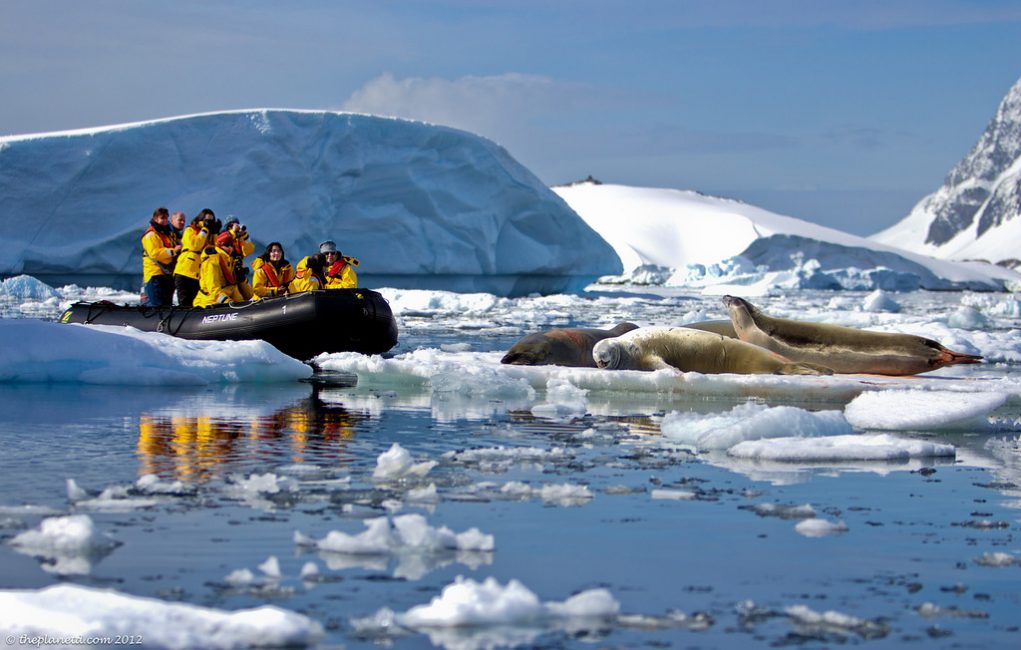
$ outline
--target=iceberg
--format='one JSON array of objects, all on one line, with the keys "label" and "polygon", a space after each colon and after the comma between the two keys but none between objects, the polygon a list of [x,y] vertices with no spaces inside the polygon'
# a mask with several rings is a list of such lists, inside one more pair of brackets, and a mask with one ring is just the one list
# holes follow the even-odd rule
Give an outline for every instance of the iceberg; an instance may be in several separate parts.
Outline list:
[{"label": "iceberg", "polygon": [[329,238],[361,262],[359,273],[362,285],[486,292],[504,295],[579,291],[599,276],[623,271],[613,249],[551,190],[496,143],[457,129],[392,118],[323,111],[249,110],[203,114],[92,129],[0,138],[0,236],[7,244],[0,253],[0,276],[31,275],[55,287],[66,281],[89,286],[138,287],[141,283],[141,235],[158,205],[193,216],[208,206],[223,220],[232,213],[246,225],[259,252],[271,241],[281,241],[292,263],[317,250],[320,242]]}]

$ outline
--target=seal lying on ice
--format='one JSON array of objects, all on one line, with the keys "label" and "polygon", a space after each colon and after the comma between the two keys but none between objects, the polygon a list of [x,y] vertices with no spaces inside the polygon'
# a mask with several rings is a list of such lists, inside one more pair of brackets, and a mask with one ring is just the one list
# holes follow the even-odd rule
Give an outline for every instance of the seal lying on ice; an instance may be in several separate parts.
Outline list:
[{"label": "seal lying on ice", "polygon": [[578,367],[595,367],[592,355],[593,346],[600,340],[621,335],[637,328],[635,324],[623,321],[610,330],[579,328],[571,328],[555,329],[527,335],[515,343],[500,361],[504,364],[527,365],[556,365]]},{"label": "seal lying on ice", "polygon": [[740,340],[768,349],[794,361],[818,364],[831,368],[837,373],[862,373],[888,375],[912,375],[937,369],[947,365],[980,363],[983,357],[951,351],[936,341],[923,337],[898,333],[882,333],[835,325],[807,322],[770,317],[756,308],[744,299],[725,295],[722,300],[727,307],[733,324]]},{"label": "seal lying on ice", "polygon": [[[578,367],[596,367],[592,357],[593,346],[600,340],[619,336],[639,327],[631,322],[622,322],[609,330],[577,328],[555,329],[527,335],[514,344],[501,360],[504,364],[527,365],[554,365]],[[683,327],[712,332],[736,339],[737,334],[730,320],[713,320],[688,324]]]},{"label": "seal lying on ice", "polygon": [[744,374],[790,374],[809,375],[832,374],[827,368],[793,362],[763,348],[715,333],[688,327],[643,327],[614,338],[608,338],[595,343],[592,355],[597,367],[610,369],[654,370],[671,367],[686,372],[692,371],[707,374],[729,373]]}]

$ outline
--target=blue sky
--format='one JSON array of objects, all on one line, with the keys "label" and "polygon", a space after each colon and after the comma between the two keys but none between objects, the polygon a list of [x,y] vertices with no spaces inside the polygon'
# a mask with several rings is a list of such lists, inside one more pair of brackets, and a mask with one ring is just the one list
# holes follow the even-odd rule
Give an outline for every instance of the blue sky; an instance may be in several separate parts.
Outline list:
[{"label": "blue sky", "polygon": [[952,166],[969,151],[1021,73],[1021,3],[991,0],[822,0],[604,1],[598,0],[278,1],[4,0],[0,4],[0,134],[44,132],[227,109],[260,108],[340,109],[402,116],[457,126],[493,139],[550,185],[591,175],[606,182],[687,189],[744,199],[768,209],[865,235],[899,221],[922,196],[936,189]]}]

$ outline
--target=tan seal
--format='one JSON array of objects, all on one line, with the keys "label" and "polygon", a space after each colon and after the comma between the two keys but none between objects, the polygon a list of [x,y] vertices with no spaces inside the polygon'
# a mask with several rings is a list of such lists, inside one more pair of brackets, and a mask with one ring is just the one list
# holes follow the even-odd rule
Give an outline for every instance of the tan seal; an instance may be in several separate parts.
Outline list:
[{"label": "tan seal", "polygon": [[768,316],[743,299],[725,295],[722,300],[727,307],[734,327],[740,339],[775,352],[794,361],[813,363],[832,368],[835,373],[860,373],[890,375],[912,375],[937,369],[947,365],[979,363],[983,357],[951,351],[932,339],[906,334],[876,332],[835,325],[783,319]]},{"label": "tan seal", "polygon": [[716,333],[685,327],[643,327],[614,338],[605,339],[596,343],[593,349],[593,357],[598,367],[609,369],[652,370],[673,368],[686,372],[697,372],[705,374],[733,373],[738,374],[789,374],[808,375],[831,374],[827,368],[793,362],[763,348]]},{"label": "tan seal", "polygon": [[637,328],[634,323],[622,322],[610,330],[579,328],[564,328],[526,335],[514,344],[501,360],[501,363],[519,365],[555,365],[577,367],[596,367],[591,354],[593,347],[598,341],[611,337],[615,337]]}]

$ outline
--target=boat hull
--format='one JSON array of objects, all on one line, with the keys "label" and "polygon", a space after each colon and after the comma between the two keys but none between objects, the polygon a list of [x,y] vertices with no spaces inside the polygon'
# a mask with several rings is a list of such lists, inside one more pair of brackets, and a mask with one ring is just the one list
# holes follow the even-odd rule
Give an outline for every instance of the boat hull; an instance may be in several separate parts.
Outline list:
[{"label": "boat hull", "polygon": [[368,354],[382,354],[397,345],[398,329],[388,302],[378,293],[365,289],[339,289],[307,292],[243,303],[229,303],[206,308],[127,306],[108,302],[74,303],[59,318],[62,323],[96,324],[134,327],[140,330],[160,332],[190,340],[265,340],[286,354],[305,361],[321,353],[353,351]]}]

